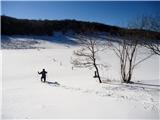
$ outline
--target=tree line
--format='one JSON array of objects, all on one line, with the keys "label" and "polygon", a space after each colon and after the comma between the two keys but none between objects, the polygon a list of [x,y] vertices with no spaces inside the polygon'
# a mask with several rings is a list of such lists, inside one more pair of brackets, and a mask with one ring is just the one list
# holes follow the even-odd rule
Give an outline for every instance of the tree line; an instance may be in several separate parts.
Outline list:
[{"label": "tree line", "polygon": [[64,34],[71,31],[75,34],[84,34],[94,32],[104,32],[111,35],[118,36],[126,36],[126,34],[130,35],[131,34],[143,36],[148,36],[146,37],[151,38],[160,39],[160,33],[155,31],[144,30],[134,29],[136,28],[131,29],[125,28],[121,28],[116,26],[112,26],[100,23],[93,22],[89,22],[73,20],[35,20],[23,19],[19,19],[3,15],[2,17],[1,15],[1,34],[4,35],[46,35],[50,36],[54,35],[55,32],[61,32]]},{"label": "tree line", "polygon": [[50,36],[55,34],[53,33],[59,31],[61,32],[65,34],[65,33],[69,31],[74,31],[72,32],[78,34],[83,33],[90,32],[90,28],[94,28],[94,31],[97,32],[109,32],[112,34],[117,34],[115,33],[121,29],[121,28],[115,26],[111,26],[99,23],[93,22],[89,22],[73,20],[35,20],[21,19],[17,19],[12,17],[6,16],[1,16],[1,33],[5,35],[48,35]]}]

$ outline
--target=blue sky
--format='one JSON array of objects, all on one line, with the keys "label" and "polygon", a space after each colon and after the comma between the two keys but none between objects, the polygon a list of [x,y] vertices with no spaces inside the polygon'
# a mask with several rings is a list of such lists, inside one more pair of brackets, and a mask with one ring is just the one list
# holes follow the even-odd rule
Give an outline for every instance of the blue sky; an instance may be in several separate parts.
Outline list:
[{"label": "blue sky", "polygon": [[98,2],[94,1],[66,1],[36,1],[3,1],[1,4],[1,14],[18,18],[37,19],[74,19],[86,21],[91,21],[103,23],[113,25],[125,27],[128,23],[131,20],[137,17],[137,16],[149,14],[149,15],[154,14],[160,14],[160,2],[146,1],[141,2],[139,1],[133,1],[135,2],[127,1],[123,2],[105,1]]}]

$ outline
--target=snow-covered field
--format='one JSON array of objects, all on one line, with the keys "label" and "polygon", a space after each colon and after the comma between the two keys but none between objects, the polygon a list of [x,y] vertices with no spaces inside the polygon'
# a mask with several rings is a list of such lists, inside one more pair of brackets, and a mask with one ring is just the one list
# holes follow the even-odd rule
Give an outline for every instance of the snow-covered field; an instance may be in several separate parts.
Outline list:
[{"label": "snow-covered field", "polygon": [[[93,71],[95,70],[84,68],[72,68],[71,59],[74,50],[78,49],[78,46],[70,46],[53,44],[46,43],[53,49],[36,49],[2,50],[2,88],[2,119],[39,119],[68,118],[91,118],[95,119],[102,118],[108,118],[112,119],[116,118],[123,119],[132,119],[136,118],[143,119],[159,119],[160,109],[159,102],[160,104],[160,91],[159,66],[159,60],[158,56],[154,56],[146,61],[136,68],[135,73],[133,77],[133,81],[138,83],[136,84],[127,85],[121,83],[119,79],[119,62],[115,55],[111,51],[107,51],[104,56],[99,56],[100,60],[109,65],[109,69],[101,71],[103,79],[106,83],[99,84],[97,79],[93,78]],[[42,70],[44,68],[48,71],[47,78],[48,83],[40,83],[40,77],[37,72]]]}]

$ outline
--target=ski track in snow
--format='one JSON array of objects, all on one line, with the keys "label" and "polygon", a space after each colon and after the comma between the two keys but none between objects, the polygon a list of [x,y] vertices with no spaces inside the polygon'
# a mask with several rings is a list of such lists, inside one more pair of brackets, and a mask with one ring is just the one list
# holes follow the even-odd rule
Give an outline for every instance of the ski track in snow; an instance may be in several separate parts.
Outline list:
[{"label": "ski track in snow", "polygon": [[[159,105],[159,101],[158,101],[154,98],[153,97],[151,93],[156,93],[160,92],[160,88],[159,87],[153,88],[149,88],[149,89],[142,87],[137,86],[133,86],[121,84],[114,86],[106,85],[102,83],[104,85],[99,85],[103,88],[102,89],[101,91],[92,89],[86,89],[73,87],[59,84],[54,84],[57,83],[57,82],[54,83],[49,85],[53,87],[59,87],[64,89],[69,90],[73,92],[74,91],[84,93],[97,95],[103,97],[110,97],[117,98],[117,100],[141,101],[141,102],[144,106],[145,109],[154,109],[152,110],[160,112],[160,108],[158,107]],[[140,92],[139,94],[135,94],[138,92]],[[128,94],[125,93],[128,92]]]}]

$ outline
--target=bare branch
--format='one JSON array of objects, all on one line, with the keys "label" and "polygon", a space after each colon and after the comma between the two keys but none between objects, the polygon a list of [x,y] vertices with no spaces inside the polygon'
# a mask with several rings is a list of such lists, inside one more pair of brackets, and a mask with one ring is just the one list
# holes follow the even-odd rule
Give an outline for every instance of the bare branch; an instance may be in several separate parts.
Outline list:
[{"label": "bare branch", "polygon": [[148,59],[154,55],[152,54],[149,55],[142,59],[138,61],[134,64],[132,68],[134,69],[135,67],[144,61]]},{"label": "bare branch", "polygon": [[[148,57],[144,57],[140,60],[137,60],[137,56],[141,54],[138,54],[139,50],[138,48],[141,47],[139,43],[138,45],[138,40],[140,39],[136,38],[133,37],[132,39],[131,37],[127,39],[130,39],[128,40],[122,39],[122,42],[120,43],[115,44],[111,43],[109,44],[111,48],[118,57],[120,61],[120,68],[122,80],[127,83],[130,83],[135,66],[136,66],[146,60],[152,56],[153,55],[146,56]],[[134,39],[136,40],[133,40]]]},{"label": "bare branch", "polygon": [[100,65],[97,64],[97,60],[96,56],[100,50],[98,46],[98,41],[96,41],[96,39],[90,36],[84,37],[85,36],[81,36],[79,41],[81,45],[82,48],[76,51],[74,51],[74,55],[79,58],[77,58],[73,60],[72,61],[73,64],[77,67],[94,67],[96,71],[95,74],[95,75],[99,80],[100,84],[102,82],[101,79],[98,66]]}]

